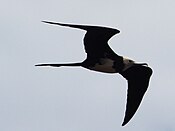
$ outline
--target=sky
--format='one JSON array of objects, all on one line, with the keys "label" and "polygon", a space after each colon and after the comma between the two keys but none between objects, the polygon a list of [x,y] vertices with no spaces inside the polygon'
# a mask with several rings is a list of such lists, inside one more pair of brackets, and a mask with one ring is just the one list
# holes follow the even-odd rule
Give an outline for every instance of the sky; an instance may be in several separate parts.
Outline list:
[{"label": "sky", "polygon": [[[102,0],[43,0],[1,0],[0,9],[0,101],[0,130],[3,131],[175,131],[175,106],[174,102],[175,96],[174,76],[175,70],[175,62],[173,58],[175,55],[175,36],[175,7],[175,1],[171,0]],[[111,47],[117,54],[129,57],[138,62],[147,62],[153,70],[153,74],[151,78],[149,87],[139,108],[132,120],[124,127],[121,126],[124,116],[127,91],[127,83],[125,79],[118,74],[107,74],[90,71],[81,67],[71,68],[40,68],[33,66],[38,63],[49,63],[76,62],[83,61],[86,57],[82,41],[85,32],[80,30],[50,25],[42,23],[41,20],[79,24],[98,25],[116,28],[122,31],[110,39],[109,43]]]}]

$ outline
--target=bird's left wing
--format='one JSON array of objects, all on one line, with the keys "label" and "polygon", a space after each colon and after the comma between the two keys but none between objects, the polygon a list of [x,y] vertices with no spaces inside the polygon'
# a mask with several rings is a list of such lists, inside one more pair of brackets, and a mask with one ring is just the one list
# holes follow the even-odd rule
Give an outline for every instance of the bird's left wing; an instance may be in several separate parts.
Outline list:
[{"label": "bird's left wing", "polygon": [[100,57],[104,56],[104,54],[112,55],[116,55],[113,50],[109,47],[108,42],[109,39],[116,34],[120,32],[119,30],[113,28],[97,26],[83,25],[68,24],[53,22],[45,21],[41,21],[45,23],[57,25],[70,27],[73,28],[81,29],[87,31],[84,38],[84,42],[85,50],[88,55],[88,56],[95,57]]},{"label": "bird's left wing", "polygon": [[133,117],[139,106],[146,91],[148,87],[150,78],[152,74],[152,69],[150,67],[138,65],[139,66],[135,66],[131,67],[125,71],[121,73],[120,74],[127,79],[128,83],[128,86],[127,101],[125,115],[124,120],[122,126],[123,126],[129,122],[132,117]]}]

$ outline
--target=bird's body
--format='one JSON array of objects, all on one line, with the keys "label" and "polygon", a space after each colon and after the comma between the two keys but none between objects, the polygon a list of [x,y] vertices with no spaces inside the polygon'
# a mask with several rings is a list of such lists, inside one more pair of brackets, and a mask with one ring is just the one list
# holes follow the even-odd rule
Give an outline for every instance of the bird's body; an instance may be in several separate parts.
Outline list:
[{"label": "bird's body", "polygon": [[152,68],[148,67],[146,63],[143,63],[139,64],[134,62],[133,60],[125,58],[124,57],[117,54],[110,48],[108,44],[108,40],[114,35],[120,32],[119,30],[111,28],[105,27],[94,26],[80,25],[65,24],[43,21],[43,22],[51,24],[54,24],[62,26],[66,26],[85,30],[87,31],[84,38],[84,44],[87,55],[86,59],[82,62],[75,63],[59,64],[39,64],[35,66],[51,66],[55,67],[66,66],[79,66],[95,71],[106,73],[118,73],[122,75],[123,77],[127,79],[128,83],[128,89],[127,102],[125,116],[124,121],[122,125],[123,126],[128,123],[133,116],[137,110],[146,91],[148,87],[150,77],[152,74]]},{"label": "bird's body", "polygon": [[93,66],[88,68],[88,69],[100,72],[109,73],[116,73],[116,69],[113,67],[115,66],[114,62],[115,64],[114,60],[112,60],[108,58],[101,58],[100,61]]},{"label": "bird's body", "polygon": [[[94,57],[90,58],[92,57],[87,57],[87,59],[82,62],[82,66],[88,69],[95,71],[106,73],[119,73],[121,66],[123,69],[123,65],[124,66],[122,62],[123,60],[123,58],[116,55],[117,56],[113,55],[116,57],[104,56],[98,58]],[[119,61],[117,66],[116,61],[117,60],[119,60],[119,58],[121,62],[119,64]]]}]

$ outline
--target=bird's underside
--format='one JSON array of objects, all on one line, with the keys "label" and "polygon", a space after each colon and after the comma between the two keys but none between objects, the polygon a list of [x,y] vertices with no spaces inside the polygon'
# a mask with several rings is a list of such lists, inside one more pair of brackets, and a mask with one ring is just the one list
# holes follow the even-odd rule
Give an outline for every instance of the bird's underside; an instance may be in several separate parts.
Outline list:
[{"label": "bird's underside", "polygon": [[128,82],[128,86],[127,101],[125,115],[124,120],[122,126],[126,125],[134,115],[138,108],[147,89],[149,84],[149,80],[152,74],[152,69],[144,64],[146,63],[140,64],[138,64],[133,61],[129,59],[125,59],[121,56],[117,55],[109,46],[108,44],[108,40],[114,35],[120,32],[119,30],[111,28],[105,27],[96,26],[80,25],[65,24],[52,22],[42,21],[49,24],[54,24],[62,26],[66,26],[85,30],[86,32],[84,39],[84,44],[85,50],[87,54],[87,58],[82,62],[75,63],[59,64],[39,64],[35,66],[51,66],[55,67],[66,66],[81,66],[88,69],[101,72],[110,73],[120,73]]}]

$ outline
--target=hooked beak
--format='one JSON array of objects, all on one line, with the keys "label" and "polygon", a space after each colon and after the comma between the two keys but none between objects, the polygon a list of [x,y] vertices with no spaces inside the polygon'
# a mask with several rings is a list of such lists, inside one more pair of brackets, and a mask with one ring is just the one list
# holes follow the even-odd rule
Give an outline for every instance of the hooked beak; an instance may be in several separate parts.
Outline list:
[{"label": "hooked beak", "polygon": [[145,66],[143,65],[148,66],[148,64],[146,63],[134,63],[134,65],[139,66]]}]

